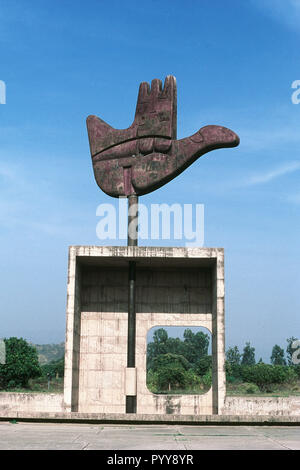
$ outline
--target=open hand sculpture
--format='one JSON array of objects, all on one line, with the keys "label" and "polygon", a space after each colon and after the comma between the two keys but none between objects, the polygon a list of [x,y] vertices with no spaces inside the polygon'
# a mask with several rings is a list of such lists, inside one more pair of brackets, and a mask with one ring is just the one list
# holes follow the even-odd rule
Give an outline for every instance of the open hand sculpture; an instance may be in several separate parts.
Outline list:
[{"label": "open hand sculpture", "polygon": [[177,176],[182,172],[198,158],[208,152],[219,148],[234,147],[239,144],[239,137],[231,130],[221,126],[210,125],[203,127],[192,136],[176,141],[177,121],[177,100],[176,79],[172,76],[167,76],[162,89],[162,82],[157,79],[152,80],[151,89],[148,83],[144,82],[140,84],[135,117],[132,125],[128,128],[123,130],[115,129],[96,116],[88,116],[87,121],[87,126],[95,179],[99,187],[107,194],[114,197],[147,194],[159,188]]}]

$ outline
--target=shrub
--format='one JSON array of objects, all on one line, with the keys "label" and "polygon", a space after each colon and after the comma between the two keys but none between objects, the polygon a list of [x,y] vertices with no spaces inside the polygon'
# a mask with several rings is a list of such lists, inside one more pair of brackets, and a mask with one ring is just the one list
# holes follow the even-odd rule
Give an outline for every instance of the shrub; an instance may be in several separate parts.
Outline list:
[{"label": "shrub", "polygon": [[6,360],[5,364],[0,364],[1,388],[11,388],[22,387],[27,388],[29,379],[37,377],[41,375],[41,369],[38,360],[38,355],[34,346],[30,345],[27,341],[22,338],[12,337],[8,339],[4,339],[6,350]]},{"label": "shrub", "polygon": [[204,356],[204,357],[198,360],[194,367],[194,370],[197,375],[202,376],[206,374],[211,367],[212,365],[212,357],[208,355],[209,356]]},{"label": "shrub", "polygon": [[210,386],[212,382],[212,371],[210,368],[205,375],[201,378],[204,385],[206,386]]},{"label": "shrub", "polygon": [[259,387],[256,384],[252,383],[248,383],[247,382],[240,384],[238,387],[238,393],[243,394],[256,394],[260,392],[260,391]]},{"label": "shrub", "polygon": [[183,388],[187,385],[187,381],[186,372],[182,367],[176,366],[174,367],[162,367],[159,371],[157,379],[157,385],[160,390],[171,390],[171,388]]},{"label": "shrub", "polygon": [[299,380],[300,378],[300,364],[294,366],[294,371],[296,374]]},{"label": "shrub", "polygon": [[278,365],[274,365],[259,363],[253,366],[243,366],[241,372],[243,381],[256,384],[262,391],[266,391],[270,386],[270,384],[288,383],[292,383],[296,380],[296,375],[292,368],[284,366]]},{"label": "shrub", "polygon": [[64,358],[61,358],[61,359],[53,361],[50,362],[41,366],[43,376],[46,377],[50,376],[52,378],[57,376],[57,374],[59,378],[64,376]]},{"label": "shrub", "polygon": [[192,388],[201,385],[201,380],[199,376],[191,369],[190,369],[185,373],[186,377],[186,382],[188,386]]}]

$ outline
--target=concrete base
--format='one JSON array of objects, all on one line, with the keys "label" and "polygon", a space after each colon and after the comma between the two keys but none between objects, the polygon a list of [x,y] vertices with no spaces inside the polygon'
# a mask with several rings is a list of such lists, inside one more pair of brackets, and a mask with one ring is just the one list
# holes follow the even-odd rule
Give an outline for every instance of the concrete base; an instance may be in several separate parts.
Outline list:
[{"label": "concrete base", "polygon": [[[229,416],[230,420],[238,421],[246,416],[255,422],[260,419],[277,420],[286,420],[287,417],[300,419],[300,396],[288,397],[278,397],[230,396],[225,398],[225,404],[223,412],[222,420],[226,421]],[[105,419],[110,419],[111,414],[87,413],[67,413],[64,405],[63,394],[31,393],[0,392],[0,418],[10,418],[35,416],[39,417],[48,416],[58,416],[66,419],[70,419],[75,416],[83,417],[87,416],[96,417],[102,416]],[[123,413],[115,415],[119,421],[136,418]],[[166,415],[166,420],[178,419],[178,414],[175,413]],[[203,414],[197,415],[193,415],[195,419],[203,420]],[[190,419],[189,415],[181,415],[183,420]],[[161,415],[155,414],[159,420]],[[153,415],[149,415],[150,420]],[[208,420],[207,415],[204,420]],[[139,413],[137,417],[142,416]]]},{"label": "concrete base", "polygon": [[122,424],[181,424],[183,423],[191,425],[242,425],[246,424],[261,425],[300,425],[300,416],[241,415],[185,415],[131,414],[109,414],[87,413],[78,413],[74,412],[68,413],[61,412],[55,413],[40,412],[40,413],[35,412],[30,413],[22,412],[1,412],[0,421],[5,421],[12,420],[32,422],[54,422],[95,423],[99,424],[104,423],[109,424],[113,424],[117,423]]},{"label": "concrete base", "polygon": [[[138,413],[157,414],[205,415],[222,413],[225,401],[224,338],[224,254],[221,248],[175,248],[72,246],[69,251],[69,262],[64,395],[65,409],[70,412],[91,413],[125,413],[126,390],[132,394],[136,391]],[[208,393],[201,395],[154,395],[148,389],[146,383],[146,367],[147,333],[154,326],[206,327],[212,334],[212,388]],[[136,367],[134,375],[128,374],[127,365],[128,291],[128,261],[136,262]]]}]

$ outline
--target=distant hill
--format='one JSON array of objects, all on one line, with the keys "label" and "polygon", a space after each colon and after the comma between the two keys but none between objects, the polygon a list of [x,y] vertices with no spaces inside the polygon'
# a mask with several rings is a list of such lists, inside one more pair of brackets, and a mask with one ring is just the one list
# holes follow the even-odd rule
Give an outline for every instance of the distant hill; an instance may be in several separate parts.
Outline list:
[{"label": "distant hill", "polygon": [[47,344],[39,345],[35,344],[34,346],[35,346],[38,352],[38,355],[39,361],[41,365],[46,364],[52,361],[61,359],[64,355],[65,349],[65,344],[63,341],[62,343],[56,344]]}]

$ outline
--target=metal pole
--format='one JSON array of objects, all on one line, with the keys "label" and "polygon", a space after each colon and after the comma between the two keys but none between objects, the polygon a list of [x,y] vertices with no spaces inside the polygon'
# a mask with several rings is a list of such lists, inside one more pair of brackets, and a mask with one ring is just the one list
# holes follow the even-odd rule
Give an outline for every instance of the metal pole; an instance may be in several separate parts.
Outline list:
[{"label": "metal pole", "polygon": [[131,195],[129,196],[128,197],[128,246],[137,246],[138,242],[137,228],[138,222],[138,196],[136,195]]},{"label": "metal pole", "polygon": [[[129,272],[128,281],[129,285],[128,298],[128,328],[127,351],[127,368],[135,368],[135,354],[136,332],[136,321],[135,298],[136,268],[136,263],[133,261],[129,261]],[[128,198],[128,246],[137,246],[138,239],[137,235],[138,215],[138,196],[134,195],[130,195]],[[126,396],[126,413],[136,413],[136,396]]]}]

